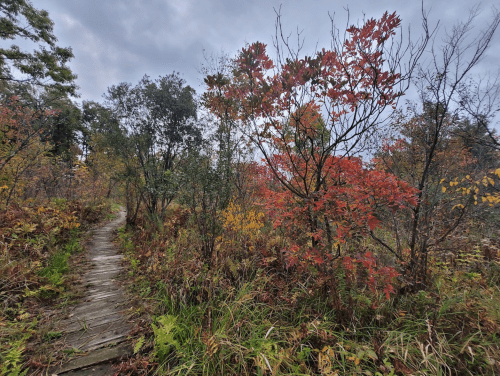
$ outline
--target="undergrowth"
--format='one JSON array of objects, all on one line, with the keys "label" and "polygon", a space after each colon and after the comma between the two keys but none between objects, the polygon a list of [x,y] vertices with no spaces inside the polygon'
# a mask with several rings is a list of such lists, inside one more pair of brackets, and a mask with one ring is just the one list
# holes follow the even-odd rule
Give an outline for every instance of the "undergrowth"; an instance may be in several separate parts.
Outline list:
[{"label": "undergrowth", "polygon": [[[262,226],[246,226],[252,231],[232,233],[230,228],[226,228],[209,263],[202,258],[200,240],[190,225],[190,214],[179,205],[172,209],[166,222],[159,228],[141,221],[135,230],[121,231],[122,246],[129,262],[129,273],[133,278],[132,289],[142,300],[150,319],[138,333],[135,344],[136,358],[121,366],[121,371],[150,372],[161,375],[456,375],[494,375],[500,373],[500,283],[500,266],[497,249],[493,258],[485,259],[479,247],[463,256],[458,251],[454,265],[433,259],[431,284],[425,289],[414,293],[397,292],[388,299],[382,291],[369,289],[362,271],[354,278],[348,278],[340,262],[328,274],[312,268],[300,270],[279,263],[277,251],[284,240],[262,220]],[[359,248],[371,246],[360,243]]]},{"label": "undergrowth", "polygon": [[43,368],[46,361],[50,361],[50,355],[39,353],[40,343],[54,337],[57,333],[44,331],[45,321],[44,310],[48,307],[54,307],[57,302],[63,302],[69,299],[69,283],[66,279],[70,270],[70,258],[81,251],[80,239],[84,229],[104,216],[109,210],[109,204],[89,206],[81,202],[61,199],[55,199],[44,202],[26,202],[24,206],[12,205],[2,213],[0,223],[0,375],[25,375],[29,369]]}]

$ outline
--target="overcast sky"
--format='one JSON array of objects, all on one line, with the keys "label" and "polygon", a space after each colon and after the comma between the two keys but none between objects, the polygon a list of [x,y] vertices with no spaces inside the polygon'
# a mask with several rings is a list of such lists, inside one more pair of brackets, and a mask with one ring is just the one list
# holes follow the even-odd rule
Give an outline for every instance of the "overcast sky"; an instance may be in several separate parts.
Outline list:
[{"label": "overcast sky", "polygon": [[[329,14],[335,14],[335,24],[341,29],[345,29],[347,12],[344,8],[349,7],[351,23],[367,18],[378,18],[386,11],[399,13],[405,29],[411,24],[412,36],[416,39],[421,32],[421,2],[413,0],[399,1],[390,0],[334,1],[214,0],[33,0],[34,7],[48,11],[55,24],[55,33],[61,46],[72,46],[75,57],[70,65],[76,75],[82,100],[102,101],[102,95],[109,86],[124,82],[137,83],[145,73],[153,78],[176,71],[199,93],[203,90],[202,77],[199,70],[203,62],[203,50],[210,54],[224,52],[232,56],[248,42],[260,41],[270,45],[275,31],[276,9],[281,8],[283,26],[288,32],[301,31],[308,49],[329,47],[331,25]],[[432,26],[440,19],[442,26],[449,28],[458,20],[464,20],[472,4],[466,0],[445,1],[441,0],[430,1],[426,0],[423,7],[430,12],[429,18]],[[500,29],[482,66],[483,71],[498,71],[500,67]],[[482,1],[483,11],[477,19],[478,28],[486,24],[496,1]]]}]

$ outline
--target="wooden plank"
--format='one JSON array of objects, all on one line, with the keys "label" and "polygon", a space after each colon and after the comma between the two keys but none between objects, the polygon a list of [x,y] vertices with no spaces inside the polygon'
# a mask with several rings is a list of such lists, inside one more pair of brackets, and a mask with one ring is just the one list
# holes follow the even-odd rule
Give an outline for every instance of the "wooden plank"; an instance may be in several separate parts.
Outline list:
[{"label": "wooden plank", "polygon": [[100,285],[99,284],[90,286],[89,287],[87,291],[87,294],[91,296],[96,294],[108,292],[121,291],[115,284],[107,285]]},{"label": "wooden plank", "polygon": [[88,321],[97,320],[103,317],[114,315],[125,315],[128,309],[119,310],[107,308],[97,312],[95,312],[90,315],[84,315],[74,316],[68,319],[61,321],[60,325],[64,328],[70,325],[83,323],[84,321]]},{"label": "wooden plank", "polygon": [[[87,243],[88,257],[90,261],[90,268],[84,268],[86,272],[83,277],[86,292],[85,297],[70,313],[67,319],[62,321],[58,324],[65,333],[64,339],[69,347],[91,352],[78,361],[78,367],[83,368],[82,364],[94,365],[97,360],[92,358],[93,355],[104,351],[103,347],[126,341],[132,326],[127,320],[126,312],[128,308],[122,289],[115,279],[122,273],[124,269],[121,264],[123,259],[122,255],[118,254],[116,247],[111,241],[112,230],[125,219],[124,213],[120,213],[120,217],[114,221],[94,232],[92,240]],[[87,371],[78,371],[80,375],[85,375]]]},{"label": "wooden plank", "polygon": [[120,266],[109,264],[110,265],[105,265],[101,267],[97,267],[92,269],[92,271],[88,272],[85,276],[87,279],[89,275],[94,275],[106,273],[115,272],[119,272],[123,270],[124,268]]},{"label": "wooden plank", "polygon": [[85,304],[78,305],[70,314],[70,316],[75,315],[87,314],[89,313],[98,311],[105,308],[118,310],[125,303],[124,299],[113,298],[106,301],[88,302],[84,302]]},{"label": "wooden plank", "polygon": [[112,312],[114,313],[109,313],[103,316],[95,317],[84,322],[79,321],[77,322],[73,321],[66,326],[64,328],[65,333],[70,333],[82,330],[82,326],[85,324],[90,328],[94,328],[94,327],[119,321],[123,321],[124,318],[121,312]]},{"label": "wooden plank", "polygon": [[112,290],[114,291],[109,291],[99,292],[91,294],[87,297],[85,301],[90,302],[111,298],[122,297],[123,293],[119,290]]},{"label": "wooden plank", "polygon": [[99,284],[98,287],[102,287],[107,286],[116,288],[120,288],[113,279],[108,281],[101,281],[103,282]]},{"label": "wooden plank", "polygon": [[79,349],[83,351],[88,351],[111,344],[116,344],[122,342],[126,340],[130,329],[128,326],[123,326],[123,327],[111,329],[111,330],[99,333],[96,333],[92,336],[88,336],[77,339],[73,342],[71,342],[71,346],[75,348]]},{"label": "wooden plank", "polygon": [[90,273],[86,276],[85,280],[86,282],[90,282],[96,280],[96,279],[100,280],[105,281],[112,279],[113,279],[119,274],[120,270],[121,269],[116,269],[118,270],[104,271]]},{"label": "wooden plank", "polygon": [[104,338],[111,333],[114,335],[116,331],[126,331],[128,334],[129,328],[126,321],[122,318],[106,322],[92,326],[88,325],[85,330],[74,331],[68,334],[65,339],[67,343],[72,344],[81,342],[86,340],[90,338],[100,337]]},{"label": "wooden plank", "polygon": [[[87,367],[127,356],[133,355],[132,346],[126,344],[122,344],[117,346],[100,349],[89,355],[72,359],[61,366],[50,369],[48,374],[52,375],[55,374],[64,374],[68,376],[73,375],[96,375],[100,374],[109,376],[113,374],[111,367],[98,366],[90,368],[91,373],[87,373],[83,371]],[[71,372],[73,373],[68,373],[68,372],[82,370],[82,373]],[[104,373],[96,373],[96,372],[104,371]]]},{"label": "wooden plank", "polygon": [[102,265],[102,263],[111,260],[109,261],[121,260],[123,259],[123,255],[115,255],[117,254],[110,256],[104,256],[100,255],[93,258],[92,257],[92,261],[99,261]]}]

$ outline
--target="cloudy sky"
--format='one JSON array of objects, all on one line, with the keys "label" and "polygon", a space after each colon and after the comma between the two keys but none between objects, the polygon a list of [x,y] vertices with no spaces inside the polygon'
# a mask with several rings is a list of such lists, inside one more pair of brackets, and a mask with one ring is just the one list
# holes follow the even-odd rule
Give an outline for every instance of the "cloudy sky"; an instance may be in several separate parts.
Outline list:
[{"label": "cloudy sky", "polygon": [[[107,87],[122,82],[137,83],[144,74],[154,77],[162,76],[176,71],[198,92],[203,91],[202,76],[199,71],[202,64],[204,51],[208,54],[216,54],[222,51],[232,56],[248,42],[260,41],[271,45],[275,31],[276,9],[281,8],[283,27],[288,32],[301,31],[305,41],[305,49],[329,47],[331,25],[329,14],[335,14],[335,24],[341,29],[345,28],[347,17],[345,7],[349,7],[351,23],[367,18],[379,18],[385,11],[396,12],[402,19],[404,28],[411,26],[412,38],[416,39],[421,32],[421,2],[414,0],[367,0],[346,2],[341,0],[326,1],[270,0],[245,1],[241,0],[43,0],[33,0],[34,7],[48,11],[55,24],[55,32],[61,46],[72,46],[75,57],[70,66],[78,76],[81,99],[101,101]],[[426,1],[423,6],[429,13],[430,24],[435,25],[439,19],[442,26],[441,30],[450,29],[454,22],[465,19],[471,6],[468,0],[445,1],[441,0]],[[500,67],[500,34],[499,30],[487,57],[482,64],[482,71],[498,71]],[[488,22],[492,7],[497,1],[482,1],[482,12],[476,20],[478,29]]]}]

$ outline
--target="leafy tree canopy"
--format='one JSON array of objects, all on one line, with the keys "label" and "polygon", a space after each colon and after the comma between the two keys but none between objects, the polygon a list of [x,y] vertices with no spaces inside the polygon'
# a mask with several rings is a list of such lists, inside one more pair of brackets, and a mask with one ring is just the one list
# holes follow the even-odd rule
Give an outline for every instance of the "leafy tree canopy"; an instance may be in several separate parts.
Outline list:
[{"label": "leafy tree canopy", "polygon": [[201,141],[201,131],[196,121],[196,112],[197,106],[194,96],[195,92],[191,87],[185,86],[185,82],[177,73],[169,75],[152,80],[146,75],[135,87],[128,83],[124,83],[108,88],[108,93],[104,95],[106,103],[119,123],[119,129],[112,123],[108,123],[113,128],[106,133],[119,154],[130,164],[131,178],[142,174],[145,184],[145,191],[144,196],[149,212],[153,214],[163,211],[176,194],[177,188],[175,181],[172,176],[177,167],[178,159],[189,147],[199,145]]},{"label": "leafy tree canopy", "polygon": [[39,44],[39,49],[32,52],[23,51],[19,46],[14,44],[9,47],[1,46],[0,51],[0,80],[4,82],[28,82],[35,85],[54,88],[68,94],[75,95],[76,86],[74,82],[75,76],[66,64],[74,57],[70,47],[63,48],[56,45],[57,39],[53,32],[54,22],[50,19],[47,11],[35,9],[28,0],[0,0],[0,38],[5,41],[9,40],[22,39]]}]

